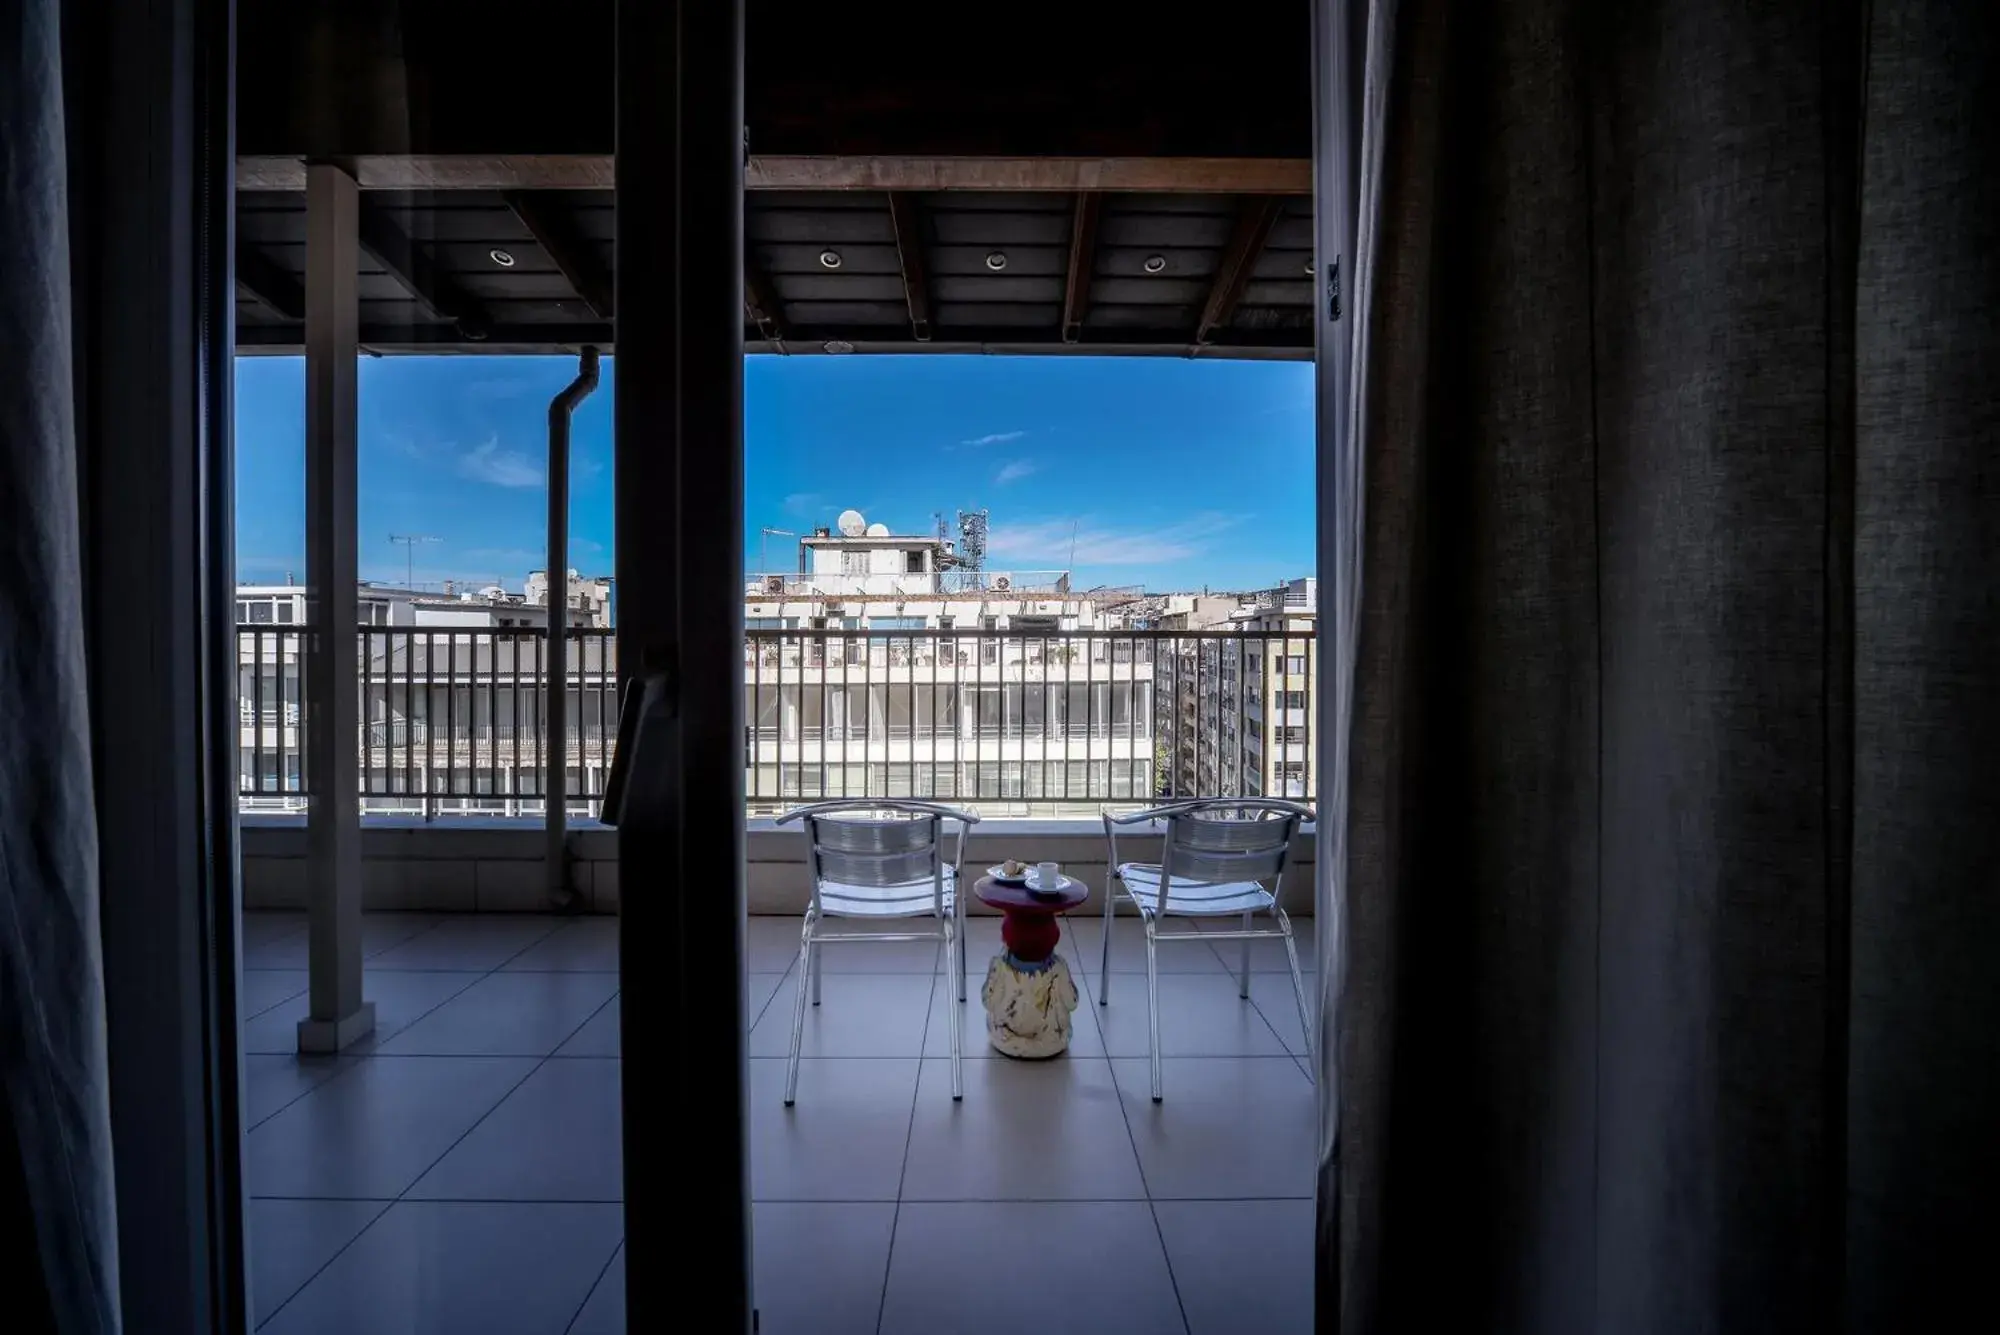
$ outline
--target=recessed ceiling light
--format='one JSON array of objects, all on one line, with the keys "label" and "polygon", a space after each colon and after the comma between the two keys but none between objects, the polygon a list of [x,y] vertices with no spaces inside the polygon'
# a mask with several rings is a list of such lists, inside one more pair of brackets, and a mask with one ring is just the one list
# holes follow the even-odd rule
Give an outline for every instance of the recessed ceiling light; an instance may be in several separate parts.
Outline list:
[{"label": "recessed ceiling light", "polygon": [[515,257],[508,251],[500,248],[489,249],[489,258],[497,265],[504,268],[513,268],[516,263]]},{"label": "recessed ceiling light", "polygon": [[985,257],[985,264],[988,269],[997,272],[1005,269],[1008,262],[1006,254],[1000,251],[989,252]]},{"label": "recessed ceiling light", "polygon": [[829,339],[824,342],[823,347],[824,351],[829,354],[845,354],[854,352],[853,343],[840,339]]},{"label": "recessed ceiling light", "polygon": [[843,262],[840,253],[832,249],[825,249],[818,256],[819,263],[825,268],[831,270],[839,269]]},{"label": "recessed ceiling light", "polygon": [[1158,274],[1164,271],[1167,266],[1166,258],[1162,255],[1154,254],[1146,257],[1142,266],[1145,272],[1149,274]]}]

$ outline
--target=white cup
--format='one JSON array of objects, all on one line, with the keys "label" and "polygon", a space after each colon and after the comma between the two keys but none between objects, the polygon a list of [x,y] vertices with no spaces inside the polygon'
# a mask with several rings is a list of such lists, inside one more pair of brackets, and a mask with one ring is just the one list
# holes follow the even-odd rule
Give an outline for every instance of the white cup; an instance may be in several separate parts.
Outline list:
[{"label": "white cup", "polygon": [[1036,866],[1036,887],[1046,892],[1054,892],[1061,887],[1060,863],[1045,860]]}]

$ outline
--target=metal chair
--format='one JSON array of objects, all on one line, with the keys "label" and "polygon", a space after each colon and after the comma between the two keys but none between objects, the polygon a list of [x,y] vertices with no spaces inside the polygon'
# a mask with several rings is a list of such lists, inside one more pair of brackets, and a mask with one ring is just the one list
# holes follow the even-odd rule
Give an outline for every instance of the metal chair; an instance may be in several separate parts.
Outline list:
[{"label": "metal chair", "polygon": [[[939,804],[907,800],[868,799],[824,802],[797,808],[778,817],[778,825],[800,819],[808,840],[808,869],[812,893],[801,931],[799,975],[784,1101],[788,1107],[795,1102],[808,986],[814,1006],[821,1002],[821,949],[832,942],[938,940],[944,945],[948,980],[961,1002],[965,999],[964,896],[958,890],[966,832],[979,818],[972,813]],[[822,921],[834,918],[887,920],[932,917],[936,927],[922,931],[824,931]],[[951,1030],[952,1098],[961,1099],[960,1024],[952,1023]],[[944,822],[958,821],[956,845],[951,861],[944,860]]]},{"label": "metal chair", "polygon": [[[1284,940],[1309,1056],[1314,1029],[1289,919],[1278,903],[1278,893],[1293,838],[1313,810],[1303,804],[1279,800],[1222,798],[1185,801],[1122,816],[1102,813],[1110,849],[1105,900],[1099,1005],[1108,1004],[1109,953],[1114,910],[1119,897],[1136,906],[1142,919],[1146,943],[1152,1100],[1162,1100],[1156,944],[1169,941],[1242,941],[1239,996],[1249,998],[1250,942],[1261,937]],[[1118,846],[1119,829],[1164,820],[1164,842],[1160,864],[1121,862]],[[1160,920],[1170,917],[1221,917],[1241,914],[1240,930],[1159,932]],[[1253,915],[1266,910],[1276,919],[1274,928],[1254,929]]]}]

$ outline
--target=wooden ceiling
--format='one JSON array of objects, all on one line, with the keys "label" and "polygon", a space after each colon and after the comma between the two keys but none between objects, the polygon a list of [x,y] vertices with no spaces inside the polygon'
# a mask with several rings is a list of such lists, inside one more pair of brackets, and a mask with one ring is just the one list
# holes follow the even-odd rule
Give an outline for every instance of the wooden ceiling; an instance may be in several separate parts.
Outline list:
[{"label": "wooden ceiling", "polygon": [[[745,340],[748,351],[1205,353],[1265,357],[1308,356],[1313,335],[1306,7],[1300,0],[1259,7],[1221,31],[1175,28],[1159,6],[1020,3],[943,28],[933,7],[887,3],[835,11],[777,0],[750,0],[746,36]],[[305,159],[345,162],[362,185],[361,342],[375,351],[548,351],[615,342],[609,0],[574,0],[559,6],[436,0],[296,2],[239,9],[238,338],[243,351],[296,351],[302,341]]]}]

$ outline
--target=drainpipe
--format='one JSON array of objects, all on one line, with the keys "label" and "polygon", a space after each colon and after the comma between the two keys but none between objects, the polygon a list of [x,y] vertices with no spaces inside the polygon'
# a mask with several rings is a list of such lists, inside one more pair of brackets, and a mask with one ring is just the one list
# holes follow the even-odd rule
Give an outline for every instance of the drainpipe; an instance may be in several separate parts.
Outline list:
[{"label": "drainpipe", "polygon": [[567,873],[566,826],[567,547],[568,539],[570,425],[574,408],[598,386],[599,354],[593,346],[581,350],[577,377],[551,401],[548,414],[547,627],[547,670],[544,714],[548,738],[543,778],[546,818],[546,884],[551,904],[567,908],[574,900]]}]

